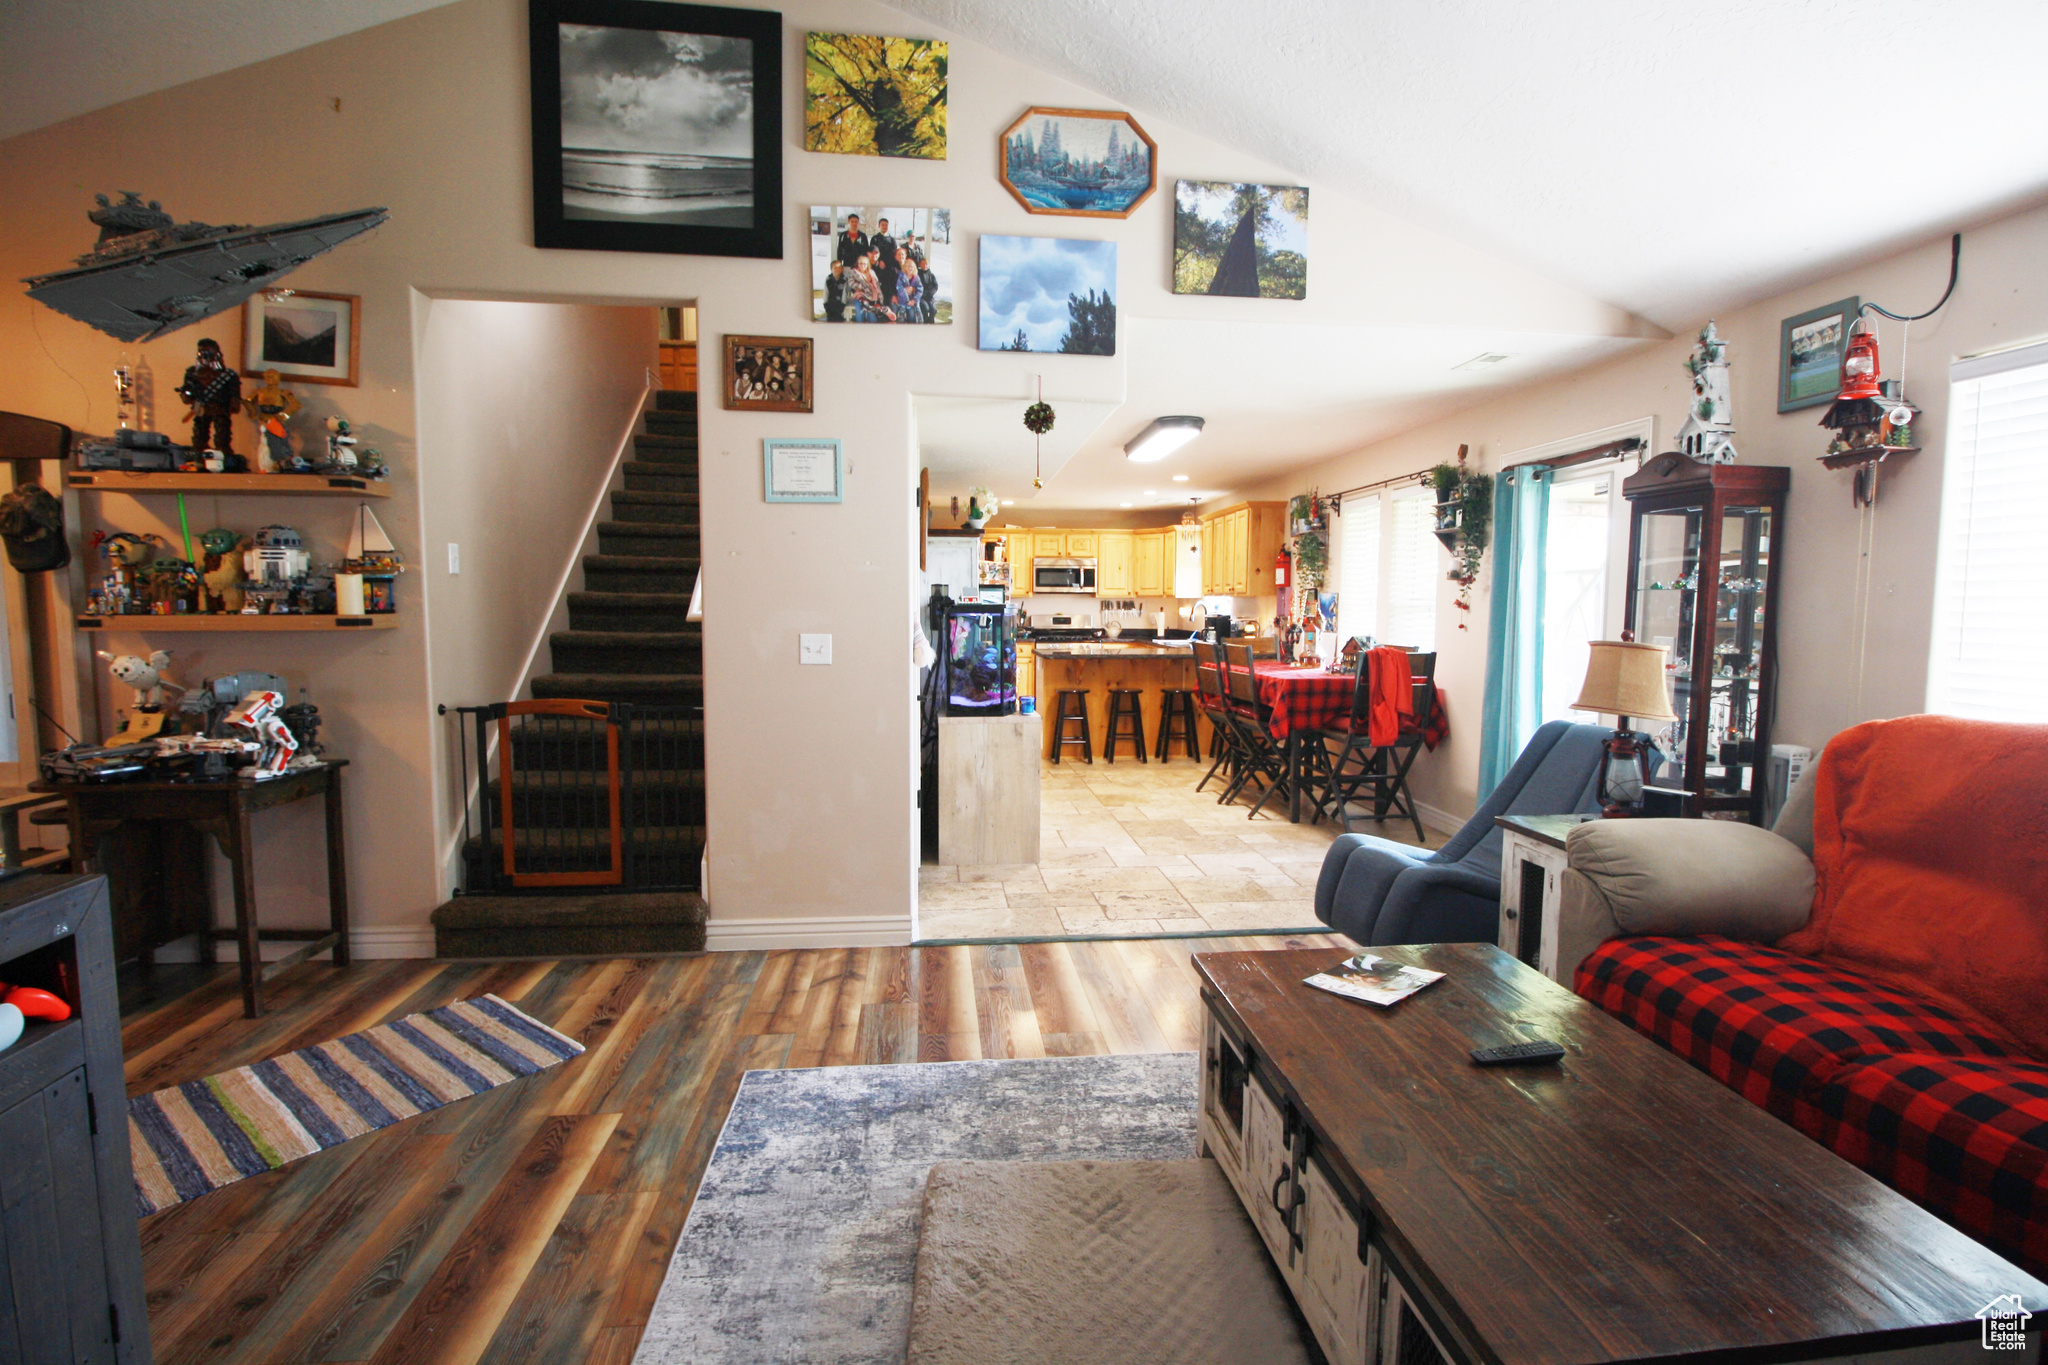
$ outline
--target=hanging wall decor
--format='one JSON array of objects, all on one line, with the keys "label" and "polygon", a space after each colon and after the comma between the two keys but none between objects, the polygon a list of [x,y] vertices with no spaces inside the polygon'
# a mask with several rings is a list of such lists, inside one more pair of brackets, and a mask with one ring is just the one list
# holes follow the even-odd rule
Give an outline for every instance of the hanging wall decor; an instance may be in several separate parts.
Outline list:
[{"label": "hanging wall decor", "polygon": [[943,41],[811,32],[805,40],[805,149],[813,152],[944,160],[947,154],[947,91],[949,44]]},{"label": "hanging wall decor", "polygon": [[813,408],[812,342],[810,338],[737,335],[725,336],[724,407],[729,410],[777,412],[811,412]]},{"label": "hanging wall decor", "polygon": [[1127,219],[1157,188],[1156,145],[1128,113],[1033,106],[1004,132],[1000,148],[999,176],[1004,186],[1029,213]]},{"label": "hanging wall decor", "polygon": [[[1492,501],[1492,480],[1467,466],[1468,446],[1460,445],[1456,463],[1441,463],[1430,470],[1427,477],[1436,494],[1436,524],[1433,532],[1453,557],[1453,567],[1446,576],[1459,587],[1453,605],[1468,616],[1471,610],[1470,599],[1489,541]],[[1459,619],[1459,630],[1468,629],[1464,619]]]},{"label": "hanging wall decor", "polygon": [[1115,355],[1116,346],[1117,250],[1116,242],[984,234],[979,237],[979,349],[990,351]]},{"label": "hanging wall decor", "polygon": [[1302,187],[1182,180],[1175,185],[1173,293],[1303,300],[1306,295],[1308,190]]},{"label": "hanging wall decor", "polygon": [[1782,320],[1781,325],[1777,411],[1782,413],[1830,403],[1839,386],[1840,367],[1849,325],[1859,314],[1860,299],[1850,297]]},{"label": "hanging wall decor", "polygon": [[813,205],[810,209],[811,316],[813,321],[894,324],[951,324],[955,312],[950,210],[941,208],[867,207]]},{"label": "hanging wall decor", "polygon": [[782,257],[781,138],[781,17],[777,12],[634,0],[529,0],[530,60],[535,245],[544,247],[771,258]]}]

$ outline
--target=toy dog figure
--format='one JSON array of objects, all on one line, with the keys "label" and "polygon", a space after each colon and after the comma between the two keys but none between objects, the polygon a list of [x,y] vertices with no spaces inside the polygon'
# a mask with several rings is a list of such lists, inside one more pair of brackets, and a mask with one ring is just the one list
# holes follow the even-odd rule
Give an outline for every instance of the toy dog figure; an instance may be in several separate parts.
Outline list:
[{"label": "toy dog figure", "polygon": [[136,693],[135,703],[139,706],[162,706],[163,690],[167,686],[180,693],[187,690],[168,677],[167,670],[171,656],[169,651],[157,650],[145,659],[134,655],[114,655],[103,650],[98,655],[111,661],[110,672],[115,679],[133,688]]},{"label": "toy dog figure", "polygon": [[267,690],[246,693],[240,702],[223,720],[225,726],[249,731],[262,748],[253,774],[259,779],[278,776],[284,773],[298,750],[298,741],[278,717],[286,699],[281,693]]}]

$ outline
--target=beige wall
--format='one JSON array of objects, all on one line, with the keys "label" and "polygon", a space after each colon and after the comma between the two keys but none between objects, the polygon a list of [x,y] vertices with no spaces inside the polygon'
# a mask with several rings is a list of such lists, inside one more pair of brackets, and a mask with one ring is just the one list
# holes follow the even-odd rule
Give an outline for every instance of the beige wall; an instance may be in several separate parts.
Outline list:
[{"label": "beige wall", "polygon": [[[1885,377],[1905,377],[1908,396],[1924,408],[1919,430],[1924,452],[1886,468],[1876,511],[1860,514],[1850,505],[1849,474],[1826,471],[1818,462],[1829,435],[1816,424],[1824,408],[1776,413],[1777,352],[1781,319],[1853,294],[1905,314],[1932,306],[1947,280],[1948,237],[1716,318],[1732,362],[1737,448],[1745,463],[1788,465],[1793,471],[1782,548],[1780,691],[1773,741],[1819,746],[1840,729],[1859,721],[1915,712],[1924,704],[1947,399],[1947,366],[1952,358],[2048,336],[2048,280],[2039,263],[2048,247],[2048,208],[2038,208],[1965,230],[1961,280],[1949,305],[1933,319],[1913,324],[1905,346],[1903,324],[1878,319]],[[1681,364],[1694,344],[1688,335],[1602,368],[1513,393],[1271,484],[1256,496],[1282,496],[1314,486],[1332,492],[1446,461],[1464,443],[1487,470],[1519,451],[1647,416],[1655,417],[1658,449],[1669,449],[1689,407],[1690,381]],[[1454,734],[1448,744],[1416,764],[1414,784],[1423,802],[1457,818],[1475,807],[1490,567],[1474,594],[1471,630],[1453,626],[1452,584],[1440,587],[1438,646]],[[1856,612],[1860,535],[1869,538],[1869,611]]]},{"label": "beige wall", "polygon": [[[402,628],[376,637],[310,638],[242,648],[228,637],[204,637],[202,671],[267,664],[313,683],[337,751],[353,758],[353,876],[359,917],[392,951],[423,945],[425,914],[442,895],[431,805],[443,758],[433,706],[477,700],[442,664],[469,646],[441,647],[440,631],[484,631],[463,605],[479,580],[446,578],[442,489],[492,490],[504,460],[484,442],[436,448],[433,411],[446,400],[422,376],[437,304],[415,309],[415,296],[630,305],[697,299],[705,345],[704,389],[716,392],[720,333],[803,333],[816,336],[816,413],[760,416],[707,408],[702,422],[710,848],[715,943],[901,939],[915,898],[914,683],[908,644],[917,582],[911,394],[1022,397],[1037,374],[1054,401],[1122,402],[1127,359],[979,353],[973,326],[975,235],[982,230],[1118,240],[1123,316],[1303,322],[1479,324],[1596,336],[1640,336],[1643,326],[1620,310],[1314,186],[1316,283],[1304,304],[1170,296],[1171,180],[1177,176],[1297,182],[1289,172],[1138,114],[1160,146],[1162,190],[1128,222],[1025,216],[994,178],[997,134],[1029,104],[1104,106],[1098,97],[965,41],[953,45],[950,160],[934,163],[810,155],[799,149],[802,31],[925,32],[896,11],[858,0],[794,0],[784,6],[785,237],[782,261],[535,249],[531,244],[525,6],[516,0],[464,1],[0,143],[0,182],[8,185],[0,272],[10,279],[50,269],[87,245],[90,194],[135,187],[186,217],[260,223],[379,203],[392,209],[387,226],[302,270],[295,285],[363,296],[363,387],[321,393],[319,410],[343,410],[391,460],[396,473],[386,529],[419,570],[401,581]],[[958,325],[886,332],[808,322],[805,211],[810,202],[939,205],[955,211]],[[8,293],[0,297],[0,406],[99,430],[110,428],[113,342]],[[760,499],[761,438],[835,435],[846,442],[847,501],[837,506],[769,506]],[[280,503],[221,510],[250,525],[291,516],[332,542],[343,509]],[[521,499],[491,519],[493,536],[517,544],[561,509]],[[174,387],[196,333],[181,332],[146,350],[162,388]],[[265,852],[280,911],[311,913],[292,880],[305,875]],[[520,629],[514,611],[493,623],[489,651],[523,648],[546,603]],[[834,634],[832,667],[798,667],[798,632]],[[233,316],[202,330],[233,334]]]}]

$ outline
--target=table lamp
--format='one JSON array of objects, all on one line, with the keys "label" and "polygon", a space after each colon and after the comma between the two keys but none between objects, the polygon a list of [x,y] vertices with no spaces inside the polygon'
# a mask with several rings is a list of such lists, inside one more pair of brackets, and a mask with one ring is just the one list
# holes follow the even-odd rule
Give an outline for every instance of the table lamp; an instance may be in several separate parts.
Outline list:
[{"label": "table lamp", "polygon": [[1678,720],[1669,703],[1666,676],[1667,648],[1625,640],[1591,642],[1589,664],[1580,697],[1570,706],[1574,709],[1617,715],[1618,727],[1606,742],[1600,789],[1604,819],[1630,816],[1640,807],[1647,778],[1645,758],[1631,728],[1631,719],[1668,722]]}]

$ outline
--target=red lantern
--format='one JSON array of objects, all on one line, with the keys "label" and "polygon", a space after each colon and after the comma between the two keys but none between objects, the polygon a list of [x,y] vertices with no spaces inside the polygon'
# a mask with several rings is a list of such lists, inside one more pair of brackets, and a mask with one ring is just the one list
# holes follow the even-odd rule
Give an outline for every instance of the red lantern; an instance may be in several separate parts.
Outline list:
[{"label": "red lantern", "polygon": [[1849,337],[1841,365],[1841,386],[1837,401],[1857,399],[1875,399],[1881,395],[1878,343],[1873,332],[1856,331]]}]

